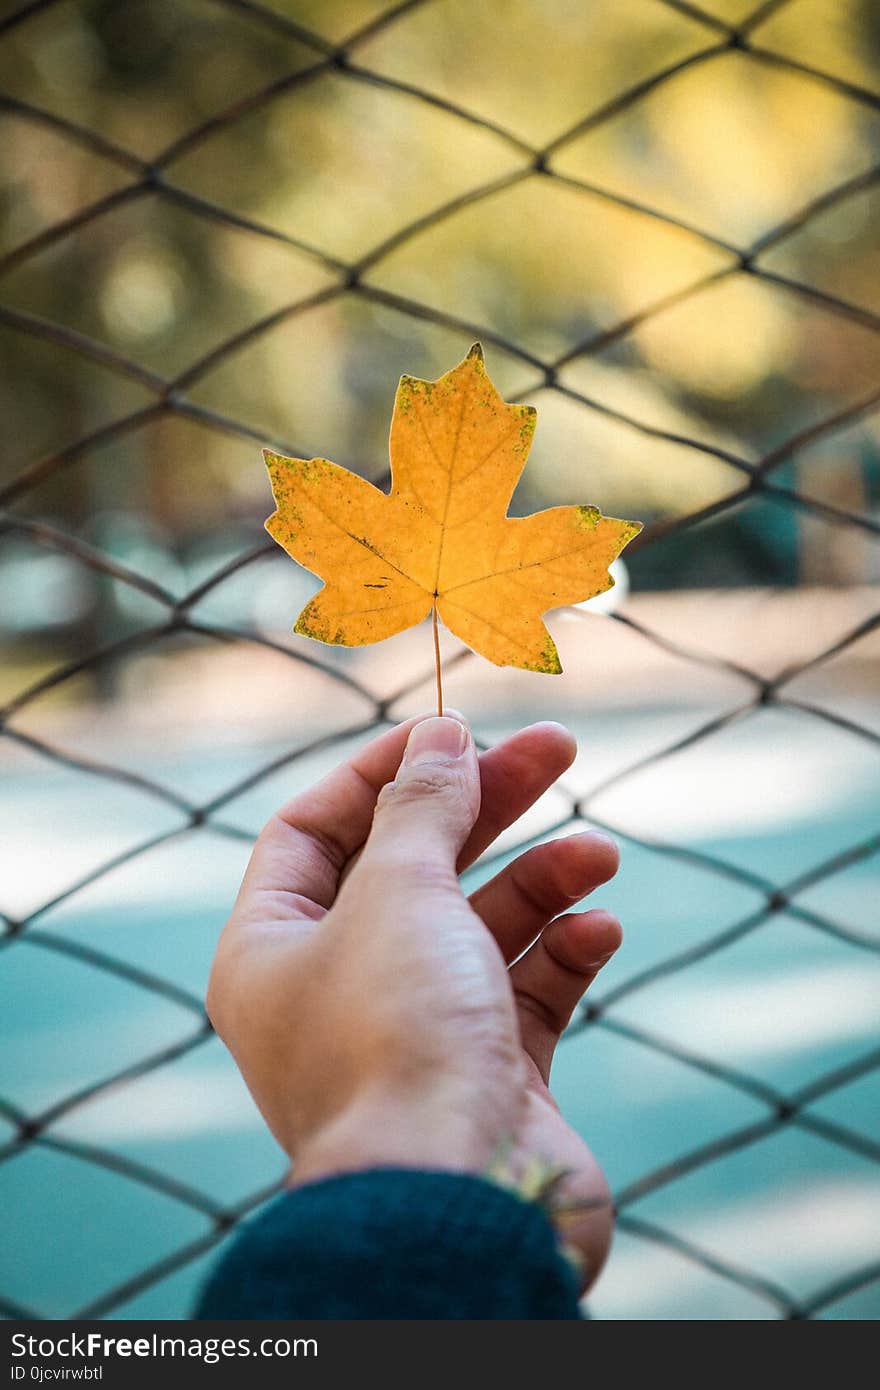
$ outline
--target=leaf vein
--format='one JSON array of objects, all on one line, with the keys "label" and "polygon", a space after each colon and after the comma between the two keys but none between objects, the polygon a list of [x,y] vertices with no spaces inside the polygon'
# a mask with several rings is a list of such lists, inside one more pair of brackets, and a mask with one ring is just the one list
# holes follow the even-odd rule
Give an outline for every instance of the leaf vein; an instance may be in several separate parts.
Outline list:
[{"label": "leaf vein", "polygon": [[444,602],[448,602],[450,606],[466,614],[474,620],[480,623],[491,631],[511,642],[514,647],[529,654],[530,648],[525,645],[520,638],[513,636],[497,625],[479,613],[475,613],[457,601],[450,601],[441,596]]},{"label": "leaf vein", "polygon": [[[425,590],[423,586],[369,541],[362,537],[356,536],[316,501],[302,485],[295,482],[293,487],[302,494],[308,504],[314,507],[327,521],[350,539],[378,558],[386,563],[400,575],[421,590]],[[380,497],[388,495],[379,493]]]},{"label": "leaf vein", "polygon": [[590,549],[592,544],[588,540],[585,544],[563,552],[523,564],[518,564],[503,570],[494,570],[473,579],[452,586],[439,596],[444,597],[458,590],[481,584],[489,580],[519,573],[525,570],[540,567],[544,567],[558,560],[564,559]]},{"label": "leaf vein", "polygon": [[455,461],[467,405],[473,389],[472,381],[462,393],[461,409],[452,448],[450,459],[450,467],[447,473],[447,484],[434,579],[434,595],[438,595],[446,528],[452,494]]},{"label": "leaf vein", "polygon": [[520,428],[520,423],[516,422],[512,428],[501,436],[481,461],[474,465],[469,472],[462,477],[455,480],[460,485],[468,481],[490,461],[494,455]]}]

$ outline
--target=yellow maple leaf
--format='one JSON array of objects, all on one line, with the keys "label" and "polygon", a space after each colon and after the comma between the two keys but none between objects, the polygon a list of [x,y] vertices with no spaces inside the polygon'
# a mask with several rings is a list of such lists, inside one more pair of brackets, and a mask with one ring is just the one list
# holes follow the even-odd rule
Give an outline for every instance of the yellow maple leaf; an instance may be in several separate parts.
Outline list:
[{"label": "yellow maple leaf", "polygon": [[526,460],[536,426],[535,408],[504,402],[487,375],[478,343],[459,365],[434,383],[403,375],[396,395],[390,441],[392,484],[390,494],[326,459],[292,459],[264,450],[277,508],[265,527],[286,552],[325,582],[299,615],[294,631],[327,643],[361,645],[379,641],[416,624],[431,613],[474,650],[495,663],[553,674],[562,670],[555,644],[541,618],[548,609],[589,599],[612,586],[608,566],[642,525],[605,517],[593,506],[558,506],[521,518],[507,517],[507,507]]}]

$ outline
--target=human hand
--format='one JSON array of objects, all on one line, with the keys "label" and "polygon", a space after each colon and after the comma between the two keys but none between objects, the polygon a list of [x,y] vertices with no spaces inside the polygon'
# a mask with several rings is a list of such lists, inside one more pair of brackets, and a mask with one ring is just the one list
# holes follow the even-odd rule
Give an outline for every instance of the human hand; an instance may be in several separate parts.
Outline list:
[{"label": "human hand", "polygon": [[238,898],[219,944],[208,991],[208,1009],[275,1136],[294,1160],[294,1184],[358,1167],[393,1166],[484,1172],[503,1147],[508,1167],[519,1172],[533,1159],[567,1170],[558,1195],[582,1213],[566,1227],[566,1240],[581,1253],[586,1282],[596,1274],[610,1242],[612,1215],[604,1177],[583,1141],[563,1120],[546,1087],[555,1046],[580,997],[621,941],[617,919],[602,910],[558,915],[616,872],[618,851],[608,838],[589,831],[528,849],[466,899],[457,876],[555,781],[575,757],[573,737],[557,724],[539,724],[521,731],[479,757],[463,720],[413,719],[381,736],[271,818],[256,844]]}]

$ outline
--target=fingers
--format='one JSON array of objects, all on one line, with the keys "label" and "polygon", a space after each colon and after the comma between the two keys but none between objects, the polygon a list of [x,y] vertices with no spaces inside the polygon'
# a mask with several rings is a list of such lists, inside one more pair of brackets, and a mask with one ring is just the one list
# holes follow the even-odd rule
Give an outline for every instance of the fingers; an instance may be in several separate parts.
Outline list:
[{"label": "fingers", "polygon": [[459,857],[459,871],[465,869],[494,841],[501,832],[516,821],[558,778],[573,763],[577,750],[576,741],[571,733],[560,724],[547,721],[536,724],[517,732],[480,756],[482,803],[479,817]]},{"label": "fingers", "polygon": [[496,940],[507,963],[513,961],[536,937],[551,920],[615,874],[620,856],[613,841],[598,832],[584,832],[530,848],[471,895],[470,902]]},{"label": "fingers", "polygon": [[419,718],[414,718],[384,733],[357,751],[352,758],[280,809],[267,824],[257,841],[238,898],[235,920],[240,924],[252,915],[262,921],[276,915],[279,919],[314,918],[333,903],[342,867],[367,838],[380,789],[398,770],[409,732]]},{"label": "fingers", "polygon": [[[283,921],[320,917],[334,900],[342,867],[362,847],[369,833],[379,792],[397,773],[410,730],[426,716],[416,716],[371,741],[317,784],[292,800],[271,819],[258,839],[239,897],[236,921],[278,919]],[[520,731],[479,757],[483,789],[480,814],[459,856],[459,867],[465,867],[536,799],[572,761],[576,747],[572,736],[559,725],[545,722]]]},{"label": "fingers", "polygon": [[561,1032],[566,1027],[577,1004],[602,967],[616,951],[622,939],[620,924],[612,914],[602,909],[595,909],[588,912],[559,917],[548,925],[526,953],[510,970],[510,980],[517,1003],[523,1045],[538,1067],[544,1081],[548,1081],[553,1054]]},{"label": "fingers", "polygon": [[409,735],[403,760],[394,780],[384,786],[377,800],[372,827],[361,857],[346,884],[346,891],[355,892],[368,881],[384,880],[384,896],[394,898],[401,890],[411,894],[414,884],[441,881],[457,889],[456,860],[477,819],[481,798],[480,771],[473,739],[467,726],[459,719],[447,716],[426,718],[415,725]]}]

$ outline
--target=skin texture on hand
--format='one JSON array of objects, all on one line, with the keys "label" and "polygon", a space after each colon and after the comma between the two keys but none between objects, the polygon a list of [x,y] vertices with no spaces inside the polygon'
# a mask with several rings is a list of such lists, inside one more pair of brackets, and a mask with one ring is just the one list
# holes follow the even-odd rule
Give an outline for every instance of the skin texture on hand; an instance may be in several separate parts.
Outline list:
[{"label": "skin texture on hand", "polygon": [[620,943],[619,923],[605,911],[565,912],[617,870],[617,849],[604,835],[586,832],[530,848],[467,898],[457,877],[570,766],[576,751],[572,736],[558,724],[534,724],[479,757],[463,719],[429,717],[410,721],[377,738],[274,816],[260,835],[217,952],[209,986],[208,1010],[271,1129],[293,1160],[293,1184],[378,1164],[483,1173],[502,1150],[512,1171],[524,1171],[535,1158],[568,1172],[557,1191],[565,1203],[583,1204],[582,1215],[566,1220],[566,1241],[581,1253],[586,1284],[596,1275],[610,1243],[612,1216],[605,1179],[582,1139],[564,1122],[546,1087],[556,1043],[585,989]]}]

